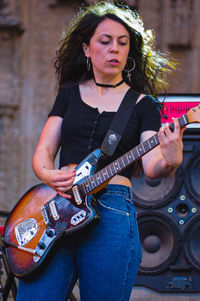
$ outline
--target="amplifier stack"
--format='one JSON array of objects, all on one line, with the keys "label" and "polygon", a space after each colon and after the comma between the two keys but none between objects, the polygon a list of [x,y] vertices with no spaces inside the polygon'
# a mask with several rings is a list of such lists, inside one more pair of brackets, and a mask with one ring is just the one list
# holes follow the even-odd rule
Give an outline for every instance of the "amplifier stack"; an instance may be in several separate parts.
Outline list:
[{"label": "amplifier stack", "polygon": [[[153,180],[148,178],[142,173],[139,178],[132,178],[133,193],[136,207],[143,257],[136,280],[135,286],[144,286],[160,292],[189,292],[191,293],[200,292],[200,288],[199,284],[200,280],[200,123],[188,125],[183,137],[184,148],[183,157],[183,162],[174,175],[165,178]],[[162,123],[168,122],[172,123],[172,116],[177,118],[186,113],[191,108],[200,104],[200,95],[169,95],[165,98],[164,105],[164,111],[162,115]],[[162,95],[159,100],[163,101],[164,97]]]}]

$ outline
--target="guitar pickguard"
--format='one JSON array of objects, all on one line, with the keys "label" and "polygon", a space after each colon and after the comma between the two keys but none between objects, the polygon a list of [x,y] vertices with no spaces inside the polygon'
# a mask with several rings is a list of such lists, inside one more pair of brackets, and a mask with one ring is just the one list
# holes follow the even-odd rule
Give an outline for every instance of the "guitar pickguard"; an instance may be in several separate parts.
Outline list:
[{"label": "guitar pickguard", "polygon": [[92,166],[87,160],[86,162],[85,162],[79,167],[78,168],[76,172],[75,181],[74,179],[74,184],[76,184],[81,181],[85,178],[89,176],[91,174]]},{"label": "guitar pickguard", "polygon": [[93,172],[97,162],[99,159],[102,153],[100,149],[98,149],[94,151],[89,155],[85,158],[85,160],[80,163],[76,168],[76,174],[75,179],[73,185],[82,183],[85,179],[92,175]]}]

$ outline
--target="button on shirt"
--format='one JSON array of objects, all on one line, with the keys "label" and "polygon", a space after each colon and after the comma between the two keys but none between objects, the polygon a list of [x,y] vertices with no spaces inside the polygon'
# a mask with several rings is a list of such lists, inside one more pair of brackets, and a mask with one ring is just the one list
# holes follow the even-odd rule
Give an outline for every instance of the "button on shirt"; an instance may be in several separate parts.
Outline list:
[{"label": "button on shirt", "polygon": [[[100,148],[104,138],[105,137],[113,119],[115,112],[105,112],[99,113],[98,109],[90,106],[81,99],[78,83],[68,82],[59,92],[49,116],[58,116],[63,118],[61,133],[60,168],[70,163],[79,164],[89,153],[98,148]],[[101,168],[110,163],[134,147],[139,144],[140,135],[143,131],[150,130],[158,131],[160,127],[160,104],[150,96],[144,96],[135,106],[126,127],[121,140],[113,156],[107,158],[104,162]],[[133,167],[131,165],[128,169],[124,170],[121,174],[129,178],[131,177]]]}]

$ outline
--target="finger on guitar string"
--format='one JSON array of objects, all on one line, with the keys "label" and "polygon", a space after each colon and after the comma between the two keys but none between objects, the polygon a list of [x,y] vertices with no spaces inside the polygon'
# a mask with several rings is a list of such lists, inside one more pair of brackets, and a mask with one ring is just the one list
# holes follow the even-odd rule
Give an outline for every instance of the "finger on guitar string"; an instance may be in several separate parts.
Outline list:
[{"label": "finger on guitar string", "polygon": [[65,191],[71,188],[73,184],[75,177],[72,177],[72,178],[66,181],[55,182],[54,184],[55,188],[60,189],[58,188],[65,189]]},{"label": "finger on guitar string", "polygon": [[62,181],[66,181],[70,180],[70,179],[75,177],[76,170],[75,172],[75,170],[71,171],[55,170],[52,170],[52,177],[51,175],[52,181],[57,182]]},{"label": "finger on guitar string", "polygon": [[71,199],[73,197],[69,194],[63,193],[59,191],[58,194],[62,197],[67,199]]},{"label": "finger on guitar string", "polygon": [[61,193],[65,192],[70,189],[71,189],[72,186],[75,178],[75,171],[70,171],[55,170],[51,170],[50,172],[49,170],[48,179],[46,176],[46,180],[45,183],[58,192],[62,192]]},{"label": "finger on guitar string", "polygon": [[168,142],[168,138],[165,132],[165,128],[163,127],[161,127],[158,133],[159,142],[162,147],[162,144],[167,144]]},{"label": "finger on guitar string", "polygon": [[172,119],[174,123],[174,132],[177,132],[180,136],[181,134],[181,138],[184,132],[187,128],[186,126],[185,126],[181,128],[180,129],[180,125],[177,118],[172,117]]}]

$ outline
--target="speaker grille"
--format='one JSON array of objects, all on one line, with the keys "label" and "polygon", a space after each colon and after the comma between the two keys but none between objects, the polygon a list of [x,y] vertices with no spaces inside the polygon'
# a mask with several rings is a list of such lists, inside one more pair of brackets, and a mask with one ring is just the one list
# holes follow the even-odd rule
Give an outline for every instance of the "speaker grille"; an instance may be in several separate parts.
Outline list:
[{"label": "speaker grille", "polygon": [[139,274],[155,274],[160,273],[166,270],[174,261],[179,253],[179,249],[180,233],[175,223],[170,219],[161,214],[153,212],[149,212],[138,215],[138,220],[140,237],[143,257],[139,270]]},{"label": "speaker grille", "polygon": [[185,251],[186,257],[188,262],[190,262],[196,270],[200,271],[200,217],[198,216],[190,222],[185,230],[184,236],[185,246]]},{"label": "speaker grille", "polygon": [[199,151],[197,152],[196,152],[192,155],[187,164],[185,170],[185,182],[186,190],[191,198],[194,199],[200,204],[200,151]]},{"label": "speaker grille", "polygon": [[141,173],[140,177],[136,178],[132,178],[133,195],[134,199],[136,205],[145,208],[158,208],[170,202],[177,194],[182,184],[183,180],[183,176],[182,167],[180,167],[176,172],[176,173],[166,178],[158,179],[153,180],[145,177],[144,173]]}]

